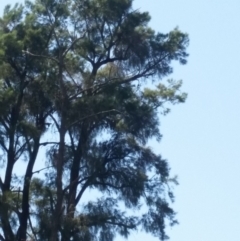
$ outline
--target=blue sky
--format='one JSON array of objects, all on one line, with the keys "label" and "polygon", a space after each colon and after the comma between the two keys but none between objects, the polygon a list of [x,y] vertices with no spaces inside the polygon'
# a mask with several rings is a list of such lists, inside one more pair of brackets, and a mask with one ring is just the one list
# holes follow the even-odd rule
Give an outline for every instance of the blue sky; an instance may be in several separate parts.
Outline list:
[{"label": "blue sky", "polygon": [[[169,229],[168,233],[172,241],[240,241],[240,146],[240,57],[240,2],[236,0],[225,1],[221,0],[167,0],[135,0],[134,6],[142,11],[149,11],[152,17],[151,25],[156,31],[167,32],[177,26],[183,31],[188,33],[190,37],[190,45],[188,50],[190,54],[189,61],[186,66],[175,65],[174,73],[170,77],[183,80],[183,90],[189,94],[186,104],[173,106],[170,115],[161,118],[161,129],[163,138],[160,144],[152,143],[153,148],[169,160],[172,175],[178,174],[180,185],[175,187],[176,202],[173,204],[178,214],[179,225]],[[129,241],[142,240],[154,241],[158,240],[147,235],[141,233],[130,236]],[[12,0],[6,0],[0,2],[0,12],[7,3],[17,2]]]}]

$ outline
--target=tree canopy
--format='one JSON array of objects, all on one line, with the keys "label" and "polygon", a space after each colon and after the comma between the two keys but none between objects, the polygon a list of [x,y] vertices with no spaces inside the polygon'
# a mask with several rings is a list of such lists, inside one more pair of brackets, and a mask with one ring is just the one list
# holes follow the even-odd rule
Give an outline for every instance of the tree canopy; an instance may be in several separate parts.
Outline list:
[{"label": "tree canopy", "polygon": [[[163,81],[173,70],[171,66],[173,60],[185,65],[187,56],[188,35],[176,28],[168,33],[157,33],[149,27],[150,17],[148,13],[133,9],[131,0],[36,0],[35,2],[26,1],[24,5],[6,6],[3,15],[0,19],[0,151],[1,156],[0,199],[0,241],[40,240],[45,241],[112,241],[117,234],[127,238],[131,231],[142,229],[163,240],[167,238],[165,227],[168,221],[170,225],[176,224],[175,213],[171,206],[174,196],[168,183],[172,182],[167,161],[152,151],[147,142],[153,138],[160,141],[161,135],[159,128],[159,113],[167,114],[169,103],[175,104],[185,102],[186,94],[180,91],[181,81]],[[94,193],[89,197],[89,189]]]}]

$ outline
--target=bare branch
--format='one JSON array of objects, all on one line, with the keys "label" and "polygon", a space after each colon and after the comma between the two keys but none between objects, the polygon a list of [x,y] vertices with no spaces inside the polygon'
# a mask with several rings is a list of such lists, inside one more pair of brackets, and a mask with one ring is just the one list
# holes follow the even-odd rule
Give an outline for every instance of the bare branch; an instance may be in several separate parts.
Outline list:
[{"label": "bare branch", "polygon": [[0,178],[0,187],[3,192],[3,182],[1,176]]},{"label": "bare branch", "polygon": [[53,166],[49,166],[44,168],[43,168],[36,171],[32,172],[32,175],[36,173],[40,173],[41,171],[51,168],[55,168]]},{"label": "bare branch", "polygon": [[70,45],[64,52],[62,56],[64,58],[68,52],[69,52],[72,47],[74,47],[74,46],[77,42],[78,41],[84,38],[86,33],[84,33],[83,36],[80,37],[75,39]]},{"label": "bare branch", "polygon": [[79,184],[84,181],[89,179],[90,178],[92,177],[90,176],[88,176],[79,180],[79,178],[78,178],[74,181],[72,182],[67,186],[63,189],[63,192],[65,192],[69,189],[75,184]]},{"label": "bare branch", "polygon": [[35,239],[35,241],[37,241],[37,237],[35,231],[34,231],[31,219],[30,215],[29,217],[29,225],[31,229],[33,235]]},{"label": "bare branch", "polygon": [[31,56],[36,57],[44,58],[53,60],[54,61],[57,63],[59,63],[59,62],[56,58],[49,56],[35,54],[31,53],[28,51],[26,51],[22,50],[22,52]]},{"label": "bare branch", "polygon": [[40,146],[53,145],[59,145],[59,142],[43,142],[38,145]]},{"label": "bare branch", "polygon": [[19,153],[19,156],[23,153],[24,149],[27,144],[27,142],[25,142],[16,152],[15,156],[17,157]]},{"label": "bare branch", "polygon": [[6,241],[4,237],[0,234],[0,240],[2,241]]},{"label": "bare branch", "polygon": [[51,114],[49,114],[50,116],[53,120],[59,132],[60,128],[60,127],[55,117]]},{"label": "bare branch", "polygon": [[1,142],[0,140],[0,144],[5,151],[8,152],[8,149],[5,144],[3,140]]}]

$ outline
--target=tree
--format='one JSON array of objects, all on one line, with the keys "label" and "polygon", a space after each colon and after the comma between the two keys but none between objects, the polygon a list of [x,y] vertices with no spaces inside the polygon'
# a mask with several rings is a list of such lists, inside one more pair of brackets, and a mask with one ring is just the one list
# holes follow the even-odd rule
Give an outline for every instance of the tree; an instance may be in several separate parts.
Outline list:
[{"label": "tree", "polygon": [[[0,180],[0,240],[5,241],[33,239],[47,241],[91,240],[112,241],[117,233],[127,238],[131,231],[141,228],[163,240],[167,237],[164,231],[167,219],[171,225],[176,223],[175,214],[169,204],[174,197],[169,186],[170,179],[168,162],[154,152],[147,145],[149,139],[155,138],[159,141],[161,137],[159,126],[159,109],[167,113],[166,103],[174,104],[184,102],[187,94],[180,92],[181,82],[170,80],[166,82],[160,81],[172,72],[171,61],[178,61],[182,64],[186,64],[188,36],[177,29],[166,34],[156,33],[148,26],[150,19],[149,13],[132,9],[132,0],[37,0],[34,2],[28,1],[23,5],[7,6],[0,21],[0,137],[2,169],[4,173]],[[42,169],[35,168],[41,154],[39,149],[46,154],[46,161]],[[89,190],[94,190],[98,198],[83,201],[83,196]],[[18,163],[22,163],[21,173],[15,170]],[[154,83],[156,87],[150,87],[149,80]]]}]

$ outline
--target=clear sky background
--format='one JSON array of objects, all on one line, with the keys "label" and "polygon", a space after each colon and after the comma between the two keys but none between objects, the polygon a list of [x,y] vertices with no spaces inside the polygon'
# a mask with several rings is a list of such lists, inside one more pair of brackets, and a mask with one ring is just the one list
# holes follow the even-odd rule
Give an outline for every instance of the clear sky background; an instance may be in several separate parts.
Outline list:
[{"label": "clear sky background", "polygon": [[[163,138],[160,144],[152,144],[154,149],[169,160],[172,175],[178,174],[180,185],[175,187],[176,201],[174,205],[180,225],[167,230],[171,241],[240,241],[240,235],[240,107],[240,0],[135,0],[134,6],[142,11],[149,11],[152,17],[151,25],[156,31],[167,32],[177,26],[183,31],[189,33],[190,39],[190,45],[188,51],[190,55],[188,64],[184,66],[176,66],[173,73],[170,77],[183,80],[183,88],[189,95],[186,103],[181,105],[173,106],[170,115],[161,118],[161,129]],[[147,235],[140,233],[130,236],[129,241],[153,241],[158,240]],[[9,3],[15,3],[15,0],[1,0],[0,5],[1,13],[4,6]]]}]

